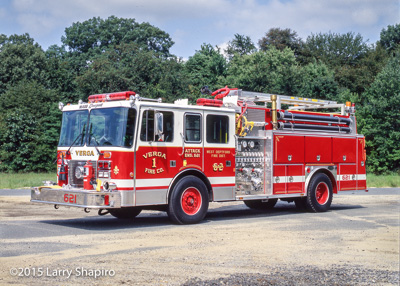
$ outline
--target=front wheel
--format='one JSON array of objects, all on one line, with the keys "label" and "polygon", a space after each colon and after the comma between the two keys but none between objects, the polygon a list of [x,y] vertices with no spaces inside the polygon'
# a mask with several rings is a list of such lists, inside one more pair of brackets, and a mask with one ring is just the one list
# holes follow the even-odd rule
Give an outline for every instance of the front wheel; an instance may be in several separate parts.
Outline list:
[{"label": "front wheel", "polygon": [[318,173],[312,178],[309,184],[307,192],[307,210],[314,212],[323,212],[328,211],[332,202],[333,196],[333,190],[332,183],[328,176],[322,173]]},{"label": "front wheel", "polygon": [[169,200],[168,209],[168,215],[172,221],[178,224],[193,224],[203,220],[208,210],[209,203],[208,192],[205,184],[198,178],[194,176],[187,176],[180,180],[173,189]]}]

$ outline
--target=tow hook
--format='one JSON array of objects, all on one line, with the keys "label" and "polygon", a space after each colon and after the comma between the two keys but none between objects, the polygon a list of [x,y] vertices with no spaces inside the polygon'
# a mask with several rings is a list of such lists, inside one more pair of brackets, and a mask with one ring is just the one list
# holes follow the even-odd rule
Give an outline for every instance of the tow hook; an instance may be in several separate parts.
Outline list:
[{"label": "tow hook", "polygon": [[54,207],[55,209],[59,209],[59,205],[55,204]]},{"label": "tow hook", "polygon": [[103,216],[109,214],[109,210],[105,209],[99,209],[98,214],[98,215]]},{"label": "tow hook", "polygon": [[90,209],[88,208],[84,208],[84,212],[86,213],[90,213]]}]

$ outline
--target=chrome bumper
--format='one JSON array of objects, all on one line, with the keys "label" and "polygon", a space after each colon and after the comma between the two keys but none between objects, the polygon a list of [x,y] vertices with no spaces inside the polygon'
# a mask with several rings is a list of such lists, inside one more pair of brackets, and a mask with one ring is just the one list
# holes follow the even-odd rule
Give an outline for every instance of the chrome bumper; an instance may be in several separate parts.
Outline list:
[{"label": "chrome bumper", "polygon": [[95,208],[99,209],[104,208],[121,208],[121,195],[119,191],[105,192],[90,191],[78,189],[67,189],[47,187],[36,187],[31,189],[31,202],[40,203],[86,208]]}]

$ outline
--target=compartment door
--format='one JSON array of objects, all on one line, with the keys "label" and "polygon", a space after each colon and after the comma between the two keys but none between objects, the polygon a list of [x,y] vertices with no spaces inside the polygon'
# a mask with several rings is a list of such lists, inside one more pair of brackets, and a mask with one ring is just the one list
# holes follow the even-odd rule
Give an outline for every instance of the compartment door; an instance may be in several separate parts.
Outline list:
[{"label": "compartment door", "polygon": [[339,187],[339,191],[343,191],[356,190],[357,188],[357,179],[356,181],[357,176],[356,173],[357,169],[357,165],[355,164],[339,164],[338,181]]}]

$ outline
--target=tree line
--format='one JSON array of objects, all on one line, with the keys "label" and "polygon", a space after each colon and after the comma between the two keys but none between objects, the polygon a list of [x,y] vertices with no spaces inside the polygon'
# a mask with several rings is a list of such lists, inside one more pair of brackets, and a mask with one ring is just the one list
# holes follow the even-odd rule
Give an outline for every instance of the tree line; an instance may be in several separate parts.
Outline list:
[{"label": "tree line", "polygon": [[18,35],[0,35],[0,172],[55,171],[54,162],[61,121],[61,113],[57,108],[58,102],[75,103],[81,99],[85,101],[90,94],[104,93],[131,89],[144,97],[161,98],[168,103],[178,98],[188,98],[193,102],[199,97],[201,88],[206,85],[212,90],[225,86],[236,87],[244,90],[334,100],[340,102],[351,101],[356,103],[356,112],[358,123],[358,133],[366,135],[367,163],[368,171],[379,174],[400,171],[400,24],[390,25],[381,31],[379,42],[371,44],[360,35],[350,32],[345,34],[327,33],[310,34],[304,41],[292,29],[272,28],[255,44],[250,37],[236,33],[224,51],[205,42],[187,61],[169,52],[174,43],[167,33],[148,23],[139,23],[134,20],[112,16],[106,19],[96,18],[72,24],[61,38],[62,45],[52,45],[45,52],[28,34]]}]

